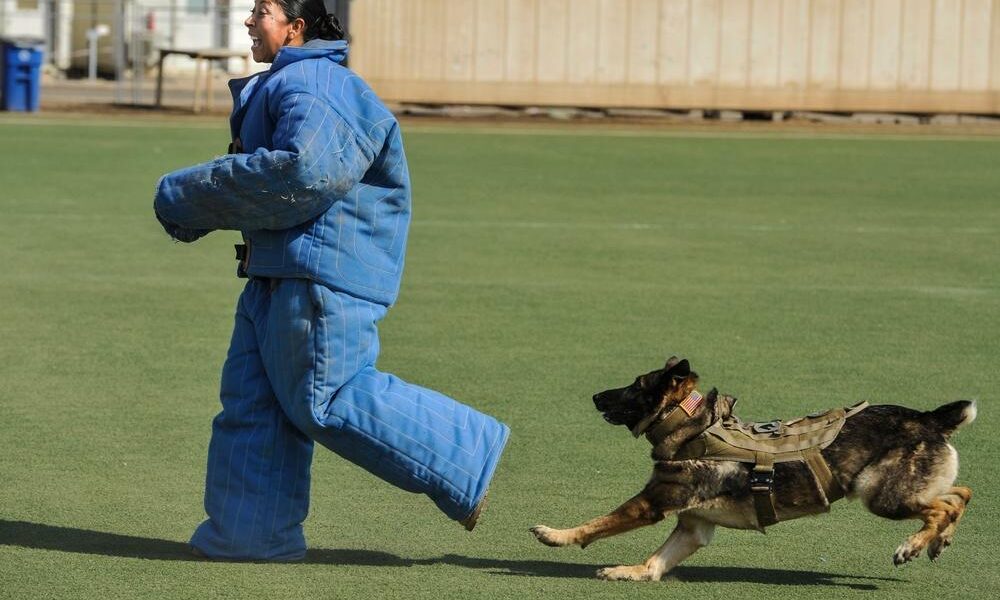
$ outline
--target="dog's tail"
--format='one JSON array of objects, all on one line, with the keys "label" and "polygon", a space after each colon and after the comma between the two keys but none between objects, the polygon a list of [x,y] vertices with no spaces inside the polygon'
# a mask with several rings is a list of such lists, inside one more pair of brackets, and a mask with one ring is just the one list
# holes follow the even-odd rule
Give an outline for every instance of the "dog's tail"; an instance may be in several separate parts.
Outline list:
[{"label": "dog's tail", "polygon": [[975,401],[957,401],[942,406],[934,410],[924,413],[924,416],[939,427],[944,435],[949,436],[957,429],[974,421],[977,414],[977,409]]}]

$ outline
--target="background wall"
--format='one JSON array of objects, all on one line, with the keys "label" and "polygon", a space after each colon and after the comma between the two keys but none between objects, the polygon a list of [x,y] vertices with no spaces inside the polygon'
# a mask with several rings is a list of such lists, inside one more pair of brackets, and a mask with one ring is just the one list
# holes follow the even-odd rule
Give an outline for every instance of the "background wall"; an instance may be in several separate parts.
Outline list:
[{"label": "background wall", "polygon": [[413,102],[725,109],[1000,113],[1000,0],[354,0],[350,22],[355,43],[350,63],[388,100]]}]

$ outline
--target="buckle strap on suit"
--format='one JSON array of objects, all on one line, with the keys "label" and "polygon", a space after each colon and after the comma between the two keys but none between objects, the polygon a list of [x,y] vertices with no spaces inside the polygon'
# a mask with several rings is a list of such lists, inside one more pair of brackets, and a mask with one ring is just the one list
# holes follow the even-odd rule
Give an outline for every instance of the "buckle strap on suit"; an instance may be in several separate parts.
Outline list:
[{"label": "buckle strap on suit", "polygon": [[235,258],[238,262],[237,271],[237,276],[240,278],[248,278],[248,274],[247,270],[249,262],[249,245],[245,243],[243,244],[235,244]]}]

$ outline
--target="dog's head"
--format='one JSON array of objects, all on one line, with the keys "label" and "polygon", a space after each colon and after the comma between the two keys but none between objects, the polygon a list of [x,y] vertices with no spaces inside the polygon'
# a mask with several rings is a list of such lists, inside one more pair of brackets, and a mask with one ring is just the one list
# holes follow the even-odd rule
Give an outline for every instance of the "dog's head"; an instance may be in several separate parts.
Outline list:
[{"label": "dog's head", "polygon": [[638,376],[631,385],[598,393],[593,398],[596,408],[602,413],[605,420],[613,425],[624,425],[637,435],[641,434],[654,418],[672,405],[681,404],[690,417],[688,425],[700,432],[716,420],[731,415],[735,399],[728,396],[719,396],[714,388],[705,398],[690,400],[698,382],[698,374],[691,370],[688,360],[670,357],[663,368]]}]

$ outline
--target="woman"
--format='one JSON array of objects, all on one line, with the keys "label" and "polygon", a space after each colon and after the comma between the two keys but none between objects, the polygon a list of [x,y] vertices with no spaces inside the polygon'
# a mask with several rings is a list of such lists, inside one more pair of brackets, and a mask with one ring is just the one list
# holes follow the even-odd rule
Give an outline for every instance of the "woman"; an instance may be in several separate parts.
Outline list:
[{"label": "woman", "polygon": [[340,65],[348,52],[342,29],[320,0],[258,0],[246,21],[254,60],[272,64],[267,72],[230,83],[234,99],[231,155],[165,175],[158,183],[154,205],[157,218],[172,238],[189,243],[216,229],[241,230],[245,241],[240,270],[250,278],[238,302],[234,332],[221,380],[222,411],[214,420],[209,450],[205,505],[208,518],[196,531],[190,543],[197,554],[222,559],[295,560],[306,554],[302,525],[308,511],[310,468],[314,441],[402,489],[428,495],[446,515],[472,529],[510,431],[505,425],[441,394],[408,383],[373,368],[379,351],[376,325],[398,294],[410,214],[410,185],[398,122],[357,75]]}]

